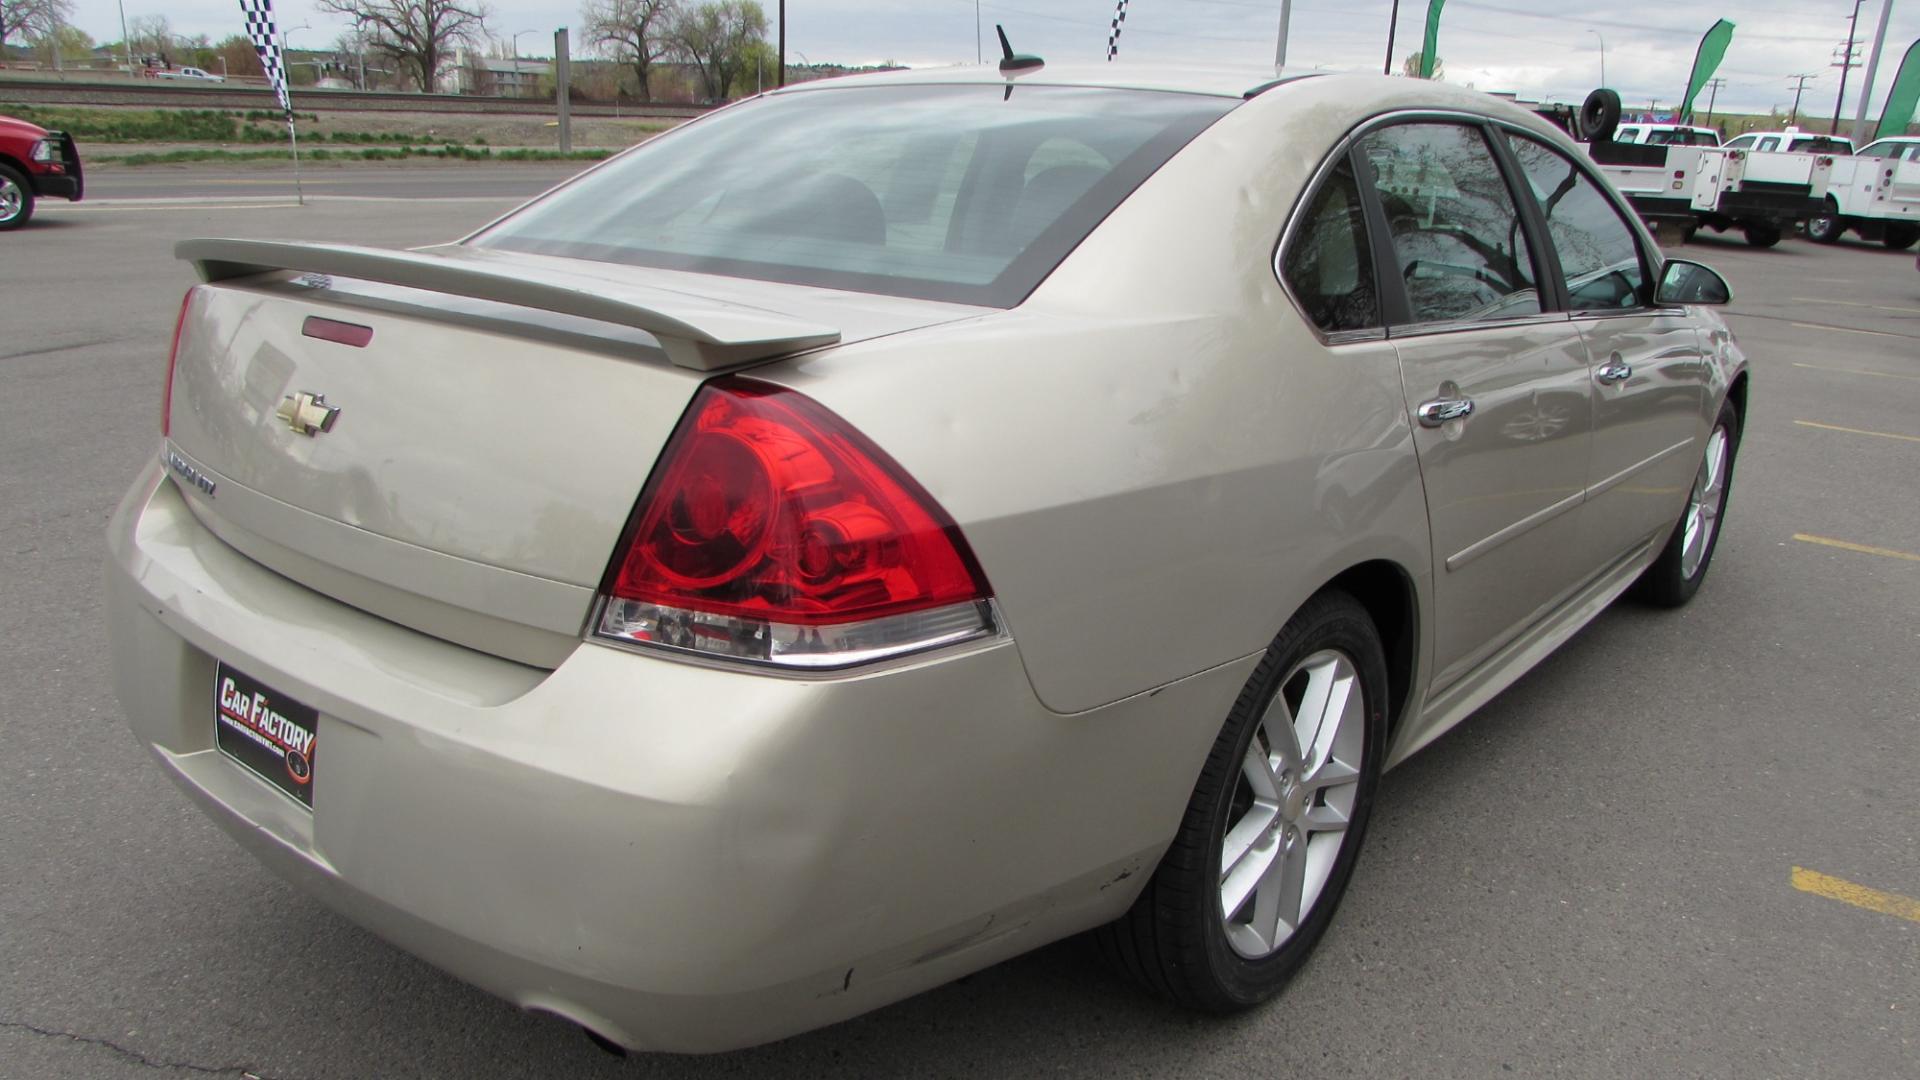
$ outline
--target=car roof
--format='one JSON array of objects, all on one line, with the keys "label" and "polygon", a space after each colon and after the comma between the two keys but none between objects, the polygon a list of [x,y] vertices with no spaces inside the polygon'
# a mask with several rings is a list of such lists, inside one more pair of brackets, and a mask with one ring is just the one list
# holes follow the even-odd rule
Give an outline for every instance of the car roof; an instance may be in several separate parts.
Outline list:
[{"label": "car roof", "polygon": [[1300,99],[1303,107],[1300,120],[1330,140],[1372,117],[1399,112],[1463,113],[1501,120],[1552,140],[1566,141],[1566,133],[1527,108],[1506,99],[1449,83],[1370,73],[1338,73],[1315,69],[1278,69],[1257,65],[1115,64],[1051,64],[1009,77],[992,66],[961,66],[881,72],[810,81],[772,91],[771,95],[829,91],[838,88],[962,85],[1078,87],[1182,93],[1251,100],[1247,104],[1267,103],[1286,112],[1285,100]]},{"label": "car roof", "polygon": [[1040,68],[1008,76],[991,64],[909,69],[864,74],[793,84],[775,92],[781,94],[850,86],[990,84],[1040,85],[1175,92],[1239,98],[1276,84],[1329,73],[1308,69],[1282,69],[1258,65],[1179,65],[1115,62],[1111,63],[1049,63]]}]

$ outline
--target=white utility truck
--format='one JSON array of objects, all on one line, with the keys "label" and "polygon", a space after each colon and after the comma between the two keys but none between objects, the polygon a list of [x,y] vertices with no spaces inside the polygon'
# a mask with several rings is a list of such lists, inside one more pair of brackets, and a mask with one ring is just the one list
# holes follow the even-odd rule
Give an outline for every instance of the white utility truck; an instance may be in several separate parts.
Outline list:
[{"label": "white utility truck", "polygon": [[1723,146],[1713,129],[1673,124],[1622,124],[1608,140],[1600,130],[1589,143],[1589,155],[1650,225],[1678,231],[1684,240],[1702,226],[1718,231],[1739,230],[1751,245],[1771,248],[1789,231],[1821,210],[1836,160],[1833,154]]},{"label": "white utility truck", "polygon": [[1895,136],[1872,142],[1856,155],[1838,159],[1820,210],[1808,222],[1808,238],[1823,243],[1835,243],[1850,229],[1866,240],[1879,240],[1891,249],[1903,250],[1920,241],[1920,136]]}]

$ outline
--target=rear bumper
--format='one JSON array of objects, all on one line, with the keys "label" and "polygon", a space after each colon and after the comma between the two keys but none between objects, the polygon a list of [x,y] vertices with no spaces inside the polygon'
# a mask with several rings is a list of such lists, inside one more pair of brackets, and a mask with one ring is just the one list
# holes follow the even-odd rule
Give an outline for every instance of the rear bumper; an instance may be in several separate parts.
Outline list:
[{"label": "rear bumper", "polygon": [[1658,196],[1626,193],[1629,204],[1644,221],[1656,224],[1665,221],[1691,221],[1697,216],[1687,196]]},{"label": "rear bumper", "polygon": [[1824,212],[1824,202],[1812,197],[1808,186],[1782,184],[1756,188],[1752,181],[1739,190],[1722,194],[1717,209],[1719,215],[1741,221],[1766,221],[1784,225],[1808,219]]},{"label": "rear bumper", "polygon": [[[1063,718],[1038,705],[1014,648],[1003,643],[835,679],[796,680],[749,675],[584,644],[552,672],[529,668],[430,638],[339,604],[247,561],[200,525],[182,492],[154,466],[145,470],[110,525],[109,622],[117,689],[133,729],[192,799],[262,861],[357,923],[519,1006],[561,1014],[628,1046],[700,1053],[750,1045],[846,1018],[1116,916],[1127,907],[1175,827],[1208,745],[1252,663],[1230,665],[1092,713]],[[320,711],[311,813],[213,748],[213,670],[218,659]]]}]

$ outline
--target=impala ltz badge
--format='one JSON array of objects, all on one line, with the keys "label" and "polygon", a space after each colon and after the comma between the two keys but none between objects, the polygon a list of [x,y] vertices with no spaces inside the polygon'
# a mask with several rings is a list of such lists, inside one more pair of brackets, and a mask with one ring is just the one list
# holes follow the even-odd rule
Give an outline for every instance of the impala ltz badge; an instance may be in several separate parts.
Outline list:
[{"label": "impala ltz badge", "polygon": [[317,395],[303,391],[286,397],[277,408],[276,415],[295,432],[310,437],[330,430],[339,412],[339,408],[326,403],[323,395]]}]

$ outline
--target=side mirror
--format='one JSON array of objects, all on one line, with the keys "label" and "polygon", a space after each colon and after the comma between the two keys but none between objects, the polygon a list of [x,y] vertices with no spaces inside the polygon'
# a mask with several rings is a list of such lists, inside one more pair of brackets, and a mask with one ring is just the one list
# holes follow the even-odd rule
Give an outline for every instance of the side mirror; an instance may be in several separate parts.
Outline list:
[{"label": "side mirror", "polygon": [[1708,266],[1685,260],[1667,260],[1664,265],[1655,297],[1656,305],[1723,305],[1729,303],[1732,297],[1730,286],[1722,276]]}]

